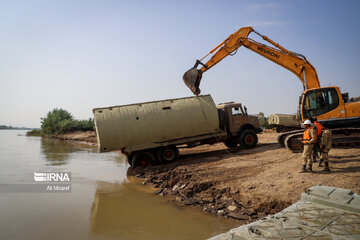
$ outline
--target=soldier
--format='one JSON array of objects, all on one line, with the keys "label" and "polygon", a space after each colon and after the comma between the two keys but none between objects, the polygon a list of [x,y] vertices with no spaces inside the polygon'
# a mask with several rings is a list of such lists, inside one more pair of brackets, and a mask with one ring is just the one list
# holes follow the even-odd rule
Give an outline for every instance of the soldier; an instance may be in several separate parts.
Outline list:
[{"label": "soldier", "polygon": [[322,162],[325,162],[325,166],[323,170],[328,172],[330,171],[328,163],[328,154],[332,146],[332,134],[331,130],[327,128],[327,124],[325,122],[323,125],[323,130],[321,139],[320,148],[321,155],[319,165],[320,167]]},{"label": "soldier", "polygon": [[316,140],[316,132],[312,125],[310,120],[305,120],[304,125],[306,129],[304,132],[303,136],[303,140],[304,148],[302,157],[303,161],[303,166],[300,172],[306,172],[306,166],[308,161],[309,161],[309,165],[308,169],[311,173],[312,171],[312,165],[311,156],[313,151],[313,147]]},{"label": "soldier", "polygon": [[316,117],[312,118],[310,118],[310,120],[313,125],[313,127],[316,132],[316,139],[317,139],[315,143],[314,142],[312,158],[313,162],[316,162],[316,160],[319,156],[318,154],[320,151],[320,142],[322,131],[322,125],[318,122]]}]

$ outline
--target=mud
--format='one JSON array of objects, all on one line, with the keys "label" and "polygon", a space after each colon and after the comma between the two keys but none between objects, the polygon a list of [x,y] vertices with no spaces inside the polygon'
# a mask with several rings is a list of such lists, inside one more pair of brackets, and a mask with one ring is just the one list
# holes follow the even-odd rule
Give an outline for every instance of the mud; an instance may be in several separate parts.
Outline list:
[{"label": "mud", "polygon": [[[319,167],[317,163],[313,164],[314,173],[298,173],[302,166],[301,153],[294,153],[281,147],[277,142],[278,133],[269,130],[259,135],[259,146],[253,149],[227,149],[223,144],[205,145],[189,149],[180,149],[181,156],[178,161],[167,165],[151,166],[146,168],[128,169],[128,174],[141,178],[144,184],[152,185],[157,189],[155,193],[158,195],[204,211],[224,217],[237,219],[241,223],[248,223],[279,211],[298,201],[302,192],[314,185],[324,185],[350,189],[356,193],[360,194],[360,148],[331,149],[329,156],[331,173],[322,171],[323,167]],[[78,132],[55,136],[54,138],[62,140],[96,146],[96,136],[94,132]]]},{"label": "mud", "polygon": [[330,167],[332,171],[328,173],[324,172],[315,162],[313,166],[314,173],[298,173],[302,166],[301,153],[293,153],[279,146],[276,140],[278,134],[273,132],[265,132],[259,136],[259,146],[253,149],[233,149],[229,150],[222,144],[180,150],[181,157],[178,161],[168,165],[152,166],[145,168],[129,168],[128,173],[143,179],[143,184],[149,184],[157,188],[156,194],[180,202],[188,206],[192,206],[207,212],[228,218],[233,218],[245,223],[251,222],[270,214],[276,213],[298,201],[302,192],[314,185],[325,185],[351,189],[356,193],[360,193],[360,149],[334,149],[330,151]]}]

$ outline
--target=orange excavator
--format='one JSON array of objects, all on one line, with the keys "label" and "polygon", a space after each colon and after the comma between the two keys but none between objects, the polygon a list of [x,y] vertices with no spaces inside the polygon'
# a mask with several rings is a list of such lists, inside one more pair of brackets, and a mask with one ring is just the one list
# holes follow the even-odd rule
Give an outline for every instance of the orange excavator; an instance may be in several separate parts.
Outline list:
[{"label": "orange excavator", "polygon": [[[193,68],[184,73],[183,79],[185,83],[196,96],[201,93],[199,88],[203,73],[210,69],[226,57],[230,55],[234,55],[241,46],[243,46],[283,67],[296,75],[302,83],[304,88],[299,99],[298,116],[299,121],[303,122],[307,119],[316,117],[319,122],[326,123],[333,133],[333,146],[347,146],[360,145],[360,101],[356,101],[358,98],[349,99],[348,93],[341,93],[338,87],[334,86],[328,87],[321,87],[316,70],[304,55],[294,52],[288,50],[272,40],[256,31],[251,27],[244,27],[232,34],[200,60],[197,60]],[[297,131],[281,134],[278,139],[280,144],[294,151],[300,151],[303,146],[301,143],[301,132]],[[273,46],[270,46],[260,43],[248,37],[250,33],[255,33]],[[205,63],[201,62],[208,57],[211,58]],[[201,65],[200,69],[197,68]]]}]

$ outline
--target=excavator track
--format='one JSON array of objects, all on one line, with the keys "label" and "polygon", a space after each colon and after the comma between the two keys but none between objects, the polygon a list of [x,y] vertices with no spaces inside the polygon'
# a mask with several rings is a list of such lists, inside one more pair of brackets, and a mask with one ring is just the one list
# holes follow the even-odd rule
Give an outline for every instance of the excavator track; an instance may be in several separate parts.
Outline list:
[{"label": "excavator track", "polygon": [[[335,129],[331,129],[332,133],[332,147],[335,148],[340,148],[359,147],[360,145],[360,128],[337,128]],[[295,133],[295,130],[293,133],[282,137],[282,139],[285,137],[285,139],[283,143],[287,149],[288,149],[294,152],[301,152],[303,149],[302,139],[303,135],[303,131]],[[278,138],[279,141],[281,134]]]},{"label": "excavator track", "polygon": [[285,144],[285,140],[287,136],[292,135],[297,133],[301,133],[302,134],[304,130],[302,129],[300,130],[295,130],[287,132],[285,132],[279,135],[277,138],[278,143],[282,146],[280,147],[286,147]]}]

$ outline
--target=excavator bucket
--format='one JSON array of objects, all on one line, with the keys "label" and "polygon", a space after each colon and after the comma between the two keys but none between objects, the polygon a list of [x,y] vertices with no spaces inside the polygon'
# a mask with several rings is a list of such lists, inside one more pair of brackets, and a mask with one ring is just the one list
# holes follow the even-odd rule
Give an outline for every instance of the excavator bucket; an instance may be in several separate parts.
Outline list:
[{"label": "excavator bucket", "polygon": [[199,95],[201,91],[199,88],[200,83],[202,76],[202,72],[203,71],[193,68],[184,73],[183,78],[183,79],[185,83],[195,95]]}]

